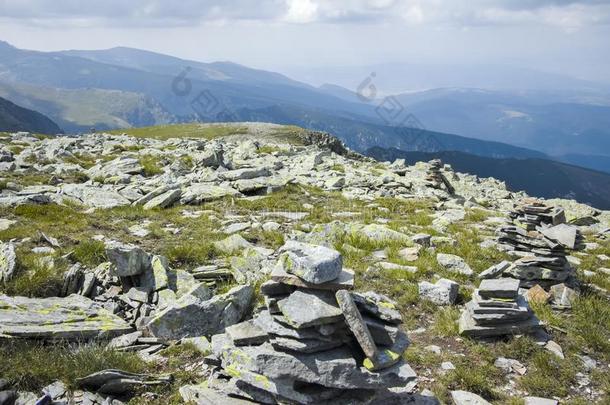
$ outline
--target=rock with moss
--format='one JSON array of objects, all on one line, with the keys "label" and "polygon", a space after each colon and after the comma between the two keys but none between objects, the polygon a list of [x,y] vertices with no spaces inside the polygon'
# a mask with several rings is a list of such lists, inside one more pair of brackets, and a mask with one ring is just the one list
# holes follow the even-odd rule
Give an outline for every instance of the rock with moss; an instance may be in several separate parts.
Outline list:
[{"label": "rock with moss", "polygon": [[121,277],[135,276],[141,274],[149,269],[151,257],[140,248],[136,246],[114,241],[107,241],[105,247],[105,251],[108,258],[114,266],[117,275]]},{"label": "rock with moss", "polygon": [[243,318],[250,307],[253,296],[253,287],[246,285],[235,287],[224,294],[217,295],[207,300],[203,300],[191,294],[185,295],[154,316],[146,326],[148,330],[153,336],[166,340],[177,340],[187,337],[208,336],[223,331],[228,326],[235,324]]}]

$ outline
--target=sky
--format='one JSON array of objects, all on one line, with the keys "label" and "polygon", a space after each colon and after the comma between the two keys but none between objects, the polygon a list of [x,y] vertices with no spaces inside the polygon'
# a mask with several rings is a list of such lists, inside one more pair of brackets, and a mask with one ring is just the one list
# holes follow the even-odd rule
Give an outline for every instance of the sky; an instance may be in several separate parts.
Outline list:
[{"label": "sky", "polygon": [[[206,62],[228,60],[254,67],[286,73],[291,76],[306,77],[308,70],[341,72],[341,67],[402,63],[443,66],[461,65],[468,66],[514,66],[571,76],[584,80],[610,82],[610,0],[573,1],[569,0],[216,0],[163,1],[159,0],[0,0],[0,39],[22,48],[39,50],[102,49],[117,46],[135,47]],[[312,74],[309,79],[315,82],[324,79]]]}]

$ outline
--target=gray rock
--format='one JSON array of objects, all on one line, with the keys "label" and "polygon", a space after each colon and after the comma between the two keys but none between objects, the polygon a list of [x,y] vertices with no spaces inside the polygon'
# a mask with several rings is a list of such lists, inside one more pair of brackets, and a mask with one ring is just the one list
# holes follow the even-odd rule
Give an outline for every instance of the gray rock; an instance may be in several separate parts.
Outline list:
[{"label": "gray rock", "polygon": [[4,218],[0,218],[0,231],[4,231],[10,229],[11,226],[13,225],[18,221],[6,219]]},{"label": "gray rock", "polygon": [[185,189],[180,199],[180,204],[191,204],[196,205],[226,197],[234,197],[240,195],[239,191],[229,186],[225,185],[220,186],[212,183],[193,183]]},{"label": "gray rock", "polygon": [[180,189],[172,189],[174,190],[169,190],[151,199],[144,204],[143,208],[147,210],[155,208],[165,208],[170,206],[179,200],[182,193]]},{"label": "gray rock", "polygon": [[288,241],[280,250],[282,253],[278,261],[277,265],[288,273],[296,275],[308,283],[316,284],[320,284],[334,280],[338,278],[342,269],[342,257],[338,251],[324,247],[293,241]]},{"label": "gray rock", "polygon": [[451,280],[445,279],[440,279],[435,284],[425,281],[418,283],[420,298],[427,299],[438,305],[453,305],[457,298],[459,290],[459,284]]},{"label": "gray rock", "polygon": [[345,346],[330,350],[309,354],[276,352],[268,342],[260,346],[235,348],[227,343],[228,338],[224,335],[215,335],[212,340],[214,354],[222,358],[223,368],[234,369],[238,371],[250,371],[266,377],[271,380],[280,379],[289,379],[318,384],[332,388],[354,389],[363,388],[382,388],[402,386],[415,378],[415,373],[407,364],[400,362],[394,366],[379,372],[370,372],[359,365],[349,349]]},{"label": "gray rock", "polygon": [[166,376],[156,376],[144,374],[139,374],[131,373],[120,370],[110,369],[94,373],[85,377],[76,380],[79,386],[94,390],[100,394],[109,395],[123,395],[132,392],[136,389],[144,387],[151,387],[170,383],[173,378]]},{"label": "gray rock", "polygon": [[240,235],[238,234],[234,234],[220,241],[214,242],[215,248],[219,251],[226,254],[231,254],[243,249],[255,247]]},{"label": "gray rock", "polygon": [[438,253],[436,258],[439,264],[447,270],[468,276],[472,275],[473,271],[470,267],[461,257],[454,255],[450,254]]},{"label": "gray rock", "polygon": [[290,325],[298,329],[318,325],[336,322],[344,317],[337,304],[334,294],[330,291],[316,290],[297,290],[291,294],[288,298],[283,299],[278,302],[278,307]]},{"label": "gray rock", "polygon": [[146,326],[153,336],[167,340],[176,340],[186,337],[190,337],[210,335],[223,331],[226,327],[235,324],[241,320],[249,308],[253,295],[253,288],[247,285],[235,287],[225,294],[215,296],[208,300],[202,300],[192,295],[186,295],[154,316]]},{"label": "gray rock", "polygon": [[142,331],[135,331],[137,332],[128,333],[114,338],[108,343],[107,348],[114,348],[112,349],[127,347],[135,344],[142,335]]},{"label": "gray rock", "polygon": [[282,351],[290,351],[302,353],[314,353],[333,349],[342,346],[343,342],[335,340],[302,339],[298,339],[300,340],[284,337],[276,337],[269,341],[275,349]]},{"label": "gray rock", "polygon": [[473,393],[465,391],[461,391],[451,391],[451,397],[455,404],[456,405],[490,405],[492,404],[485,400],[481,397]]},{"label": "gray rock", "polygon": [[251,345],[256,345],[264,343],[269,338],[266,332],[251,320],[241,322],[227,327],[226,332],[232,340],[234,345],[238,346]]},{"label": "gray rock", "polygon": [[369,330],[355,304],[349,292],[345,290],[341,290],[336,292],[335,296],[341,310],[348,326],[356,338],[365,355],[370,358],[373,358],[377,356],[377,347]]},{"label": "gray rock", "polygon": [[159,291],[160,290],[169,287],[169,264],[166,257],[154,255],[150,261],[150,267],[139,276],[139,286],[149,292]]},{"label": "gray rock", "polygon": [[18,395],[17,391],[9,390],[3,390],[5,391],[0,391],[0,404],[5,405],[13,405],[17,399]]},{"label": "gray rock", "polygon": [[548,228],[542,229],[541,233],[548,238],[556,242],[569,249],[574,249],[577,247],[578,237],[578,229],[576,226],[570,225],[564,223]]},{"label": "gray rock", "polygon": [[308,283],[296,275],[289,274],[280,266],[275,266],[271,274],[271,279],[276,282],[293,286],[298,287],[320,289],[336,291],[342,289],[353,289],[355,274],[352,270],[346,269],[342,269],[338,277],[334,280],[321,284]]},{"label": "gray rock", "polygon": [[411,236],[411,239],[413,242],[424,247],[430,247],[431,245],[431,235],[422,233]]},{"label": "gray rock", "polygon": [[538,397],[529,396],[524,398],[524,405],[557,405],[559,402],[553,399],[550,399]]},{"label": "gray rock", "polygon": [[63,298],[48,298],[40,299],[0,295],[0,335],[11,337],[70,341],[95,338],[109,338],[132,331],[131,327],[119,317],[96,305],[91,299],[78,295],[73,295]]},{"label": "gray rock", "polygon": [[41,391],[53,400],[63,397],[68,391],[68,390],[64,383],[60,381],[56,381],[51,384],[43,388]]},{"label": "gray rock", "polygon": [[7,282],[11,280],[14,275],[16,267],[16,257],[15,248],[14,244],[10,242],[6,243],[0,242],[0,281]]},{"label": "gray rock", "polygon": [[532,334],[542,329],[542,323],[534,315],[522,321],[497,324],[489,326],[477,325],[474,320],[469,314],[469,311],[464,311],[459,320],[459,333],[466,336],[473,337],[486,337],[521,334]]},{"label": "gray rock", "polygon": [[268,168],[264,167],[260,168],[246,168],[222,172],[219,176],[221,179],[231,181],[249,179],[268,176],[271,174]]},{"label": "gray rock", "polygon": [[552,353],[556,356],[561,359],[564,359],[564,356],[563,351],[560,345],[554,341],[553,340],[549,340],[544,347],[547,350]]},{"label": "gray rock", "polygon": [[484,299],[504,298],[505,299],[516,299],[518,293],[520,282],[519,280],[511,278],[500,278],[498,279],[486,279],[481,281],[478,291],[479,295]]},{"label": "gray rock", "polygon": [[501,263],[494,265],[490,267],[486,270],[480,273],[478,276],[479,279],[491,279],[499,277],[502,273],[510,267],[511,263],[508,261],[502,261]]},{"label": "gray rock", "polygon": [[105,246],[106,254],[109,260],[115,267],[117,276],[125,277],[138,275],[146,271],[150,266],[150,256],[139,247],[114,241],[108,241]]},{"label": "gray rock", "polygon": [[562,283],[554,285],[550,288],[550,292],[552,296],[552,300],[555,305],[566,308],[571,308],[573,304],[578,297],[578,293],[574,290]]},{"label": "gray rock", "polygon": [[396,308],[396,302],[383,295],[372,292],[367,292],[365,293],[354,293],[352,296],[358,308],[363,314],[367,314],[393,324],[398,324],[402,322],[402,318],[399,311]]}]

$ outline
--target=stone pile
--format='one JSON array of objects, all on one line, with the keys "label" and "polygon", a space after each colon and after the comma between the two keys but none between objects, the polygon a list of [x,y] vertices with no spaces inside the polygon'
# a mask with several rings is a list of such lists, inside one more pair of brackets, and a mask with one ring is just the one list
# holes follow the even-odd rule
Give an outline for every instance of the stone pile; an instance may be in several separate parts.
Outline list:
[{"label": "stone pile", "polygon": [[442,163],[440,159],[434,159],[429,162],[429,168],[426,175],[426,180],[429,186],[433,188],[440,189],[444,186],[447,192],[451,194],[455,194],[455,189],[441,171],[442,167]]},{"label": "stone pile", "polygon": [[[398,403],[411,397],[408,386],[415,378],[415,373],[401,358],[410,341],[400,327],[401,317],[393,302],[386,297],[371,292],[362,294],[351,292],[354,282],[354,273],[342,267],[342,258],[337,251],[325,247],[298,242],[289,241],[280,250],[281,254],[269,280],[262,284],[261,291],[265,299],[265,308],[250,320],[228,327],[225,333],[212,336],[213,363],[219,365],[216,381],[204,386],[188,386],[181,389],[184,399],[216,398],[220,395],[236,396],[267,404],[288,403],[311,404],[344,403]],[[224,377],[232,377],[229,383],[222,383]]]},{"label": "stone pile", "polygon": [[536,230],[539,226],[548,225],[558,225],[566,222],[565,211],[560,207],[553,207],[540,200],[532,198],[525,198],[515,205],[513,211],[510,212],[509,215],[513,222],[529,231]]},{"label": "stone pile", "polygon": [[534,333],[542,328],[541,323],[531,310],[523,296],[519,294],[519,280],[511,278],[484,279],[473,294],[473,299],[467,303],[459,321],[459,328],[460,334],[471,337],[490,337],[519,334]]},{"label": "stone pile", "polygon": [[524,203],[520,203],[510,215],[515,223],[500,227],[497,232],[500,248],[520,258],[503,270],[503,274],[522,280],[522,286],[528,287],[537,284],[547,287],[566,281],[574,272],[567,258],[569,251],[585,249],[584,239],[577,226],[565,224],[565,216],[562,209],[549,206],[536,200],[529,199]]}]

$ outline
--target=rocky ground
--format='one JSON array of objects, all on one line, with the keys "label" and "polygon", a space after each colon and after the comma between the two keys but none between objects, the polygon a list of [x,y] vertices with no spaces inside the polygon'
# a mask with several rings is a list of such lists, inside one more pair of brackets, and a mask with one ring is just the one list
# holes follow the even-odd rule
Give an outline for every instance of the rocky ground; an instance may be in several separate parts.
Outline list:
[{"label": "rocky ground", "polygon": [[[563,219],[523,235],[513,228],[516,219],[536,221],[537,216],[520,210],[527,195],[510,191],[501,182],[456,172],[436,161],[408,166],[403,162],[381,163],[359,156],[328,135],[269,123],[204,125],[197,131],[181,131],[179,127],[134,131],[133,135],[89,134],[77,137],[46,138],[25,133],[0,134],[0,387],[0,404],[72,401],[76,403],[244,403],[244,397],[265,403],[461,403],[542,404],[540,397],[573,405],[610,402],[610,214],[569,200],[551,200],[531,209],[563,214]],[[524,311],[541,322],[533,335],[508,327],[505,335],[489,339],[471,338],[457,319],[487,299],[513,306],[516,318]],[[546,260],[568,273],[543,273],[524,281],[532,267]],[[545,256],[535,264],[524,248]],[[317,364],[317,373],[302,367],[309,362]],[[507,275],[522,282],[496,282]]]}]

